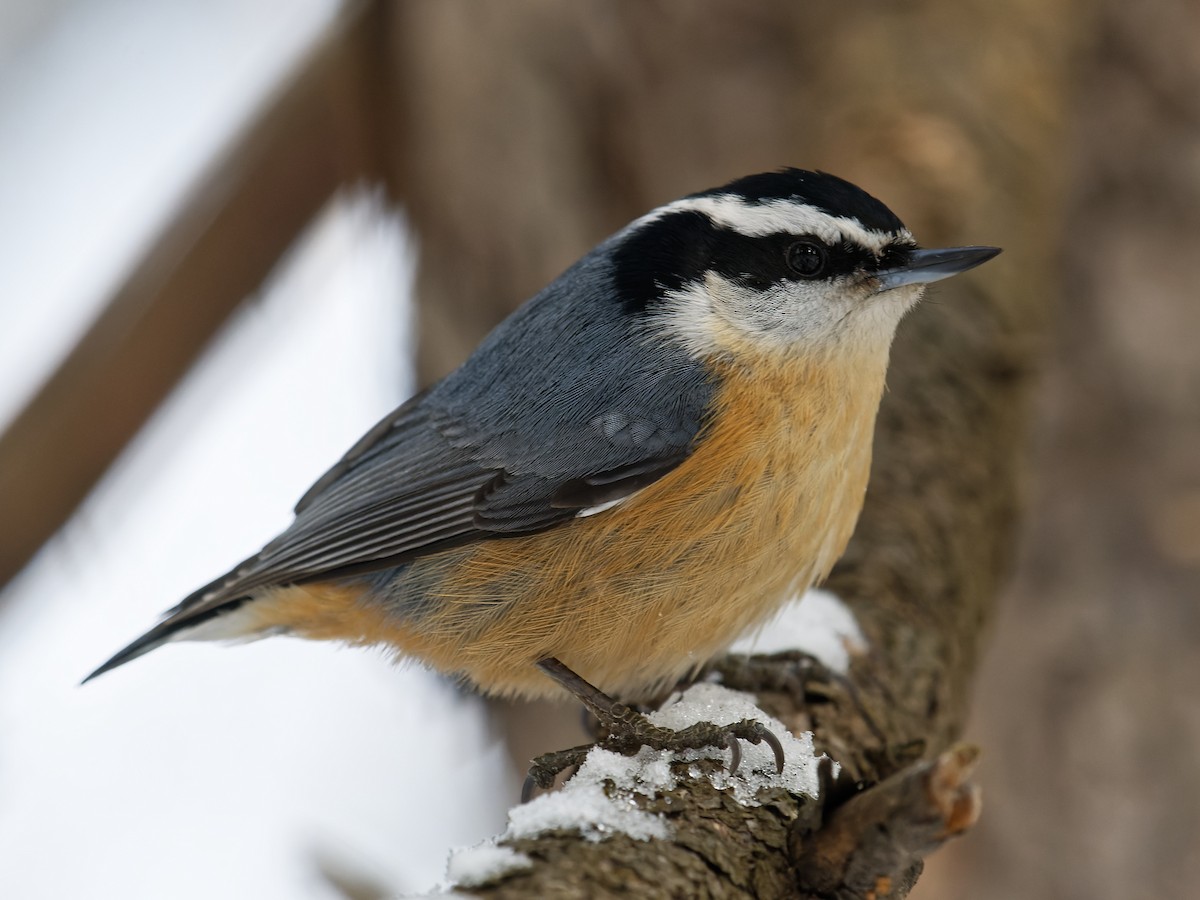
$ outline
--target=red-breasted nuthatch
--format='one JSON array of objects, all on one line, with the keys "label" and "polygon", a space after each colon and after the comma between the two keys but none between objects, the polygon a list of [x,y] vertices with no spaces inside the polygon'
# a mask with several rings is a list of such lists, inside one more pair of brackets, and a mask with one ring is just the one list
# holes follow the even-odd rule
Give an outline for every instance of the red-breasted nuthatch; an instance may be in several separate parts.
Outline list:
[{"label": "red-breasted nuthatch", "polygon": [[259,552],[170,610],[163,621],[96,670],[92,678],[172,640],[249,638],[277,634],[388,646],[495,694],[535,696],[579,690],[572,673],[606,691],[641,694],[687,675],[829,572],[847,543],[864,500],[876,414],[894,330],[928,284],[981,264],[1000,251],[986,246],[922,251],[897,216],[865,191],[828,174],[790,169],[747,177],[657,208],[600,244],[494,330],[460,368],[383,419],[305,494],[291,526]]}]

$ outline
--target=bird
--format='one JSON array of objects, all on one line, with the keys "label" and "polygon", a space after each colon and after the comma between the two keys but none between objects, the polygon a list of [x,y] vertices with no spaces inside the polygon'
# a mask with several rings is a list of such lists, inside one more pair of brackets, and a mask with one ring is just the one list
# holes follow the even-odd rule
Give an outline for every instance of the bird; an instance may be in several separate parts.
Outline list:
[{"label": "bird", "polygon": [[[460,367],[383,418],[301,497],[291,525],[258,552],[168,610],[160,622],[97,668],[85,682],[174,640],[250,640],[278,634],[388,647],[399,658],[418,660],[489,695],[529,698],[573,694],[600,718],[622,753],[667,736],[624,704],[690,676],[744,633],[825,577],[848,543],[865,499],[876,418],[895,329],[929,284],[975,267],[1001,251],[986,245],[924,250],[890,208],[858,186],[825,172],[787,168],[748,176],[662,205],[608,237],[496,327]],[[727,742],[736,757],[739,738],[779,745],[752,722],[738,727],[698,729],[675,746]]]}]

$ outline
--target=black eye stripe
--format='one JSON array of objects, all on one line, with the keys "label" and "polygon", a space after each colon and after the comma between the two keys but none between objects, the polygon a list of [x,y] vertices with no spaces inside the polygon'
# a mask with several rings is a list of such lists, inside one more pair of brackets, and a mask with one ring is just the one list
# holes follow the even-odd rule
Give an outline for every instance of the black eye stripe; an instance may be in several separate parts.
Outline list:
[{"label": "black eye stripe", "polygon": [[[710,270],[735,283],[762,290],[782,281],[822,281],[900,264],[908,251],[887,249],[880,259],[870,250],[846,239],[832,245],[816,237],[783,232],[753,237],[715,224],[709,217],[697,211],[687,210],[667,214],[635,230],[613,250],[614,278],[622,301],[632,310],[645,310],[665,293],[699,281]],[[828,259],[818,275],[804,278],[788,264],[788,250],[799,241],[810,241],[823,247]]]},{"label": "black eye stripe", "polygon": [[711,249],[717,238],[717,229],[707,216],[692,210],[665,215],[640,227],[617,245],[613,253],[613,277],[622,303],[631,311],[643,311],[660,299],[664,291],[678,290],[685,284],[697,282],[710,266]]},{"label": "black eye stripe", "polygon": [[[713,253],[712,268],[725,277],[754,287],[782,281],[813,280],[817,281],[850,275],[861,270],[875,268],[876,257],[867,249],[848,242],[830,245],[813,236],[799,237],[788,232],[756,237],[745,236],[735,232],[724,232]],[[788,262],[790,248],[800,241],[811,243],[823,249],[825,256],[825,264],[816,276],[805,278],[794,270]]]},{"label": "black eye stripe", "polygon": [[912,251],[917,249],[915,242],[893,242],[884,248],[877,261],[876,270],[881,271],[899,267],[908,263],[911,258]]}]

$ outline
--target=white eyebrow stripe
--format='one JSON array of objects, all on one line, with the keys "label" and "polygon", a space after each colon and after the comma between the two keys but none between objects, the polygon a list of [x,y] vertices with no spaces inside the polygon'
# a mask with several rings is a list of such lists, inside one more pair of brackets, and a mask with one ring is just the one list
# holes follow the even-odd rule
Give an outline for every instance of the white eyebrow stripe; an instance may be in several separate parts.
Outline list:
[{"label": "white eyebrow stripe", "polygon": [[892,242],[913,240],[907,229],[885,233],[868,230],[855,218],[830,215],[810,205],[786,200],[751,202],[732,194],[715,195],[682,199],[663,206],[639,220],[639,225],[675,212],[694,211],[702,213],[718,224],[750,237],[758,237],[776,233],[811,234],[830,244],[835,244],[847,239],[877,253]]}]

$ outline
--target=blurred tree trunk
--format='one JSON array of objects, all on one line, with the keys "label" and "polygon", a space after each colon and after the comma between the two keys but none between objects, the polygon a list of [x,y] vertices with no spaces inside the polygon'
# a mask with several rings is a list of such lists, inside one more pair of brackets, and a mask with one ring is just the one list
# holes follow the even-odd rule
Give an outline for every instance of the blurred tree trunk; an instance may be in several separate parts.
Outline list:
[{"label": "blurred tree trunk", "polygon": [[1060,152],[1073,173],[1066,201],[1063,294],[1042,393],[1035,469],[1037,484],[1020,572],[1000,617],[993,653],[982,671],[974,731],[989,749],[989,803],[978,833],[942,856],[946,898],[959,897],[968,877],[975,900],[1006,900],[1011,897],[1104,900],[1195,897],[1200,883],[1200,653],[1200,323],[1196,263],[1200,239],[1200,4],[1186,0],[1153,0],[1136,4],[1105,0],[1095,5],[1076,76],[1068,139]]},{"label": "blurred tree trunk", "polygon": [[[823,737],[859,778],[874,783],[942,753],[963,729],[982,631],[1011,558],[1027,416],[1027,379],[1055,293],[1064,161],[1059,154],[1078,7],[1071,2],[858,4],[585,2],[413,0],[395,8],[393,58],[400,92],[394,179],[416,226],[423,251],[419,279],[422,378],[428,382],[456,365],[493,324],[602,237],[660,202],[748,173],[791,165],[829,170],[862,185],[888,203],[926,244],[996,243],[1008,251],[979,278],[947,285],[902,327],[878,434],[877,461],[862,525],[830,584],[853,608],[870,639],[873,659],[851,678],[883,717],[870,747],[845,737],[840,725]],[[803,698],[778,699],[799,723],[814,719]]]}]

